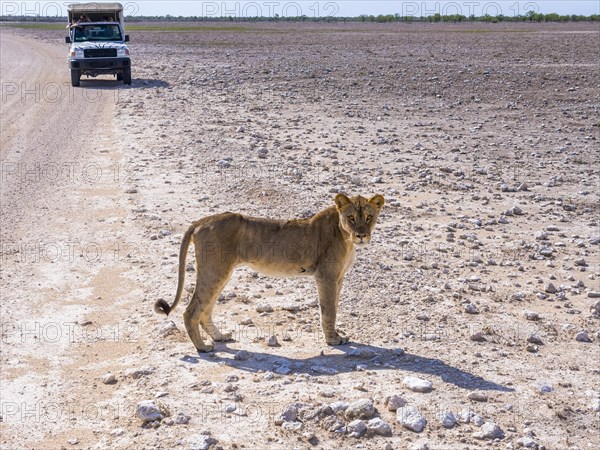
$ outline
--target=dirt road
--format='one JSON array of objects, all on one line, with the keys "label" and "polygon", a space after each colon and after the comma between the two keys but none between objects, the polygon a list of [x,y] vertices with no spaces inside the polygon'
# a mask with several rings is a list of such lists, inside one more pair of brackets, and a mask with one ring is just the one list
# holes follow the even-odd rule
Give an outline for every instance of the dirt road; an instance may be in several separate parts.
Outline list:
[{"label": "dirt road", "polygon": [[[2,449],[31,448],[59,448],[55,435],[67,432],[68,438],[60,439],[61,444],[73,437],[70,433],[81,420],[90,386],[81,384],[76,372],[84,363],[80,348],[105,339],[119,339],[120,331],[108,321],[103,329],[95,326],[93,311],[107,301],[113,302],[112,295],[124,286],[119,261],[122,244],[118,237],[128,229],[123,225],[122,190],[120,183],[120,154],[113,135],[113,114],[118,101],[118,86],[112,81],[89,81],[79,90],[70,86],[65,58],[65,47],[25,38],[3,31],[0,35],[2,78],[1,164],[2,248],[1,357]],[[96,350],[95,359],[101,356]]]}]

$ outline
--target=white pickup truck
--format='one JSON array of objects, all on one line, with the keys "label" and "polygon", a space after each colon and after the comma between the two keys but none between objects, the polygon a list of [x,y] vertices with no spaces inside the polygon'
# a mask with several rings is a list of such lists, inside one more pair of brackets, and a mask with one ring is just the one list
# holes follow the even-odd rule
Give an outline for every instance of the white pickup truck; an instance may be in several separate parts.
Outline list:
[{"label": "white pickup truck", "polygon": [[70,67],[72,86],[79,86],[82,75],[93,77],[103,74],[114,74],[117,80],[127,85],[131,84],[131,66],[129,50],[126,44],[129,40],[129,36],[124,34],[124,21],[123,6],[119,3],[78,3],[68,5],[69,35],[65,40],[70,45],[68,62]]}]

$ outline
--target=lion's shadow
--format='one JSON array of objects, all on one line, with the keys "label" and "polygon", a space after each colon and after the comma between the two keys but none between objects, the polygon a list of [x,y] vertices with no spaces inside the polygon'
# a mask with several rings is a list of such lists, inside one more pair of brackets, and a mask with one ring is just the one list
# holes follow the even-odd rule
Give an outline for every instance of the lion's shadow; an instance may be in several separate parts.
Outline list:
[{"label": "lion's shadow", "polygon": [[305,374],[316,376],[331,376],[341,373],[356,371],[358,365],[360,370],[376,371],[383,370],[401,370],[406,375],[430,375],[439,377],[445,382],[467,390],[478,390],[508,392],[513,392],[514,389],[485,379],[479,376],[453,366],[446,363],[440,359],[429,358],[407,353],[400,355],[388,348],[352,343],[335,348],[343,353],[326,354],[305,358],[290,358],[262,352],[247,351],[242,359],[235,359],[233,355],[240,351],[230,348],[225,343],[218,343],[214,353],[202,354],[195,356],[186,355],[180,360],[194,365],[202,361],[217,363],[223,363],[234,368],[254,373],[261,371],[292,375]]}]

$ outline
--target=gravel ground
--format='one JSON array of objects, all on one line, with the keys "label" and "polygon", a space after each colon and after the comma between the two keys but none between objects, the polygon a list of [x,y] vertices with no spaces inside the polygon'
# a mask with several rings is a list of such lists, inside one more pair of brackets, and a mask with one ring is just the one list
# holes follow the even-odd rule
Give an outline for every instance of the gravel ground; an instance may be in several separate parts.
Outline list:
[{"label": "gravel ground", "polygon": [[[45,222],[46,238],[25,226],[34,215],[20,211],[18,225],[8,225],[10,243],[37,237],[43,242],[93,241],[112,256],[90,261],[85,252],[71,259],[23,258],[18,247],[3,248],[2,368],[3,415],[1,448],[364,448],[369,449],[594,448],[599,440],[600,398],[599,139],[597,51],[598,27],[590,24],[388,24],[194,24],[184,31],[130,31],[134,84],[127,88],[109,81],[82,81],[82,92],[99,89],[111,114],[98,124],[109,131],[77,156],[112,175],[101,180],[77,179],[54,186],[54,195],[35,200],[54,206],[37,214]],[[360,250],[342,289],[338,326],[351,337],[350,345],[327,348],[321,335],[313,280],[268,278],[241,267],[235,273],[215,308],[216,322],[235,332],[235,343],[217,344],[215,353],[197,356],[183,326],[181,306],[166,320],[151,311],[158,297],[171,303],[175,293],[179,242],[191,221],[223,210],[277,218],[306,217],[332,204],[336,192],[368,196],[379,192],[387,198],[370,246]],[[78,338],[53,342],[48,333],[23,340],[23,329],[34,323],[73,323]],[[26,31],[37,45],[55,49],[62,36],[58,31]],[[82,115],[99,107],[90,100],[81,103]],[[2,180],[8,196],[22,184]],[[68,81],[67,67],[57,67],[56,79]],[[194,265],[188,265],[187,291],[192,289]],[[51,416],[50,403],[63,414]],[[70,310],[68,321],[56,313]],[[15,307],[28,295],[27,307]]]}]

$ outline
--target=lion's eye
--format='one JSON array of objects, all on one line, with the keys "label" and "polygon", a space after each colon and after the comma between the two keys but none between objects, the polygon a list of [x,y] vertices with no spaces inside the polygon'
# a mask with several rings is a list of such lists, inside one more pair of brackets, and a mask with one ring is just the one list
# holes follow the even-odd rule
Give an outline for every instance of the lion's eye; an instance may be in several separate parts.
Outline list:
[{"label": "lion's eye", "polygon": [[366,219],[367,222],[370,222],[373,218],[373,216],[369,215],[368,215]]},{"label": "lion's eye", "polygon": [[354,216],[352,215],[350,215],[347,217],[350,222],[354,222],[355,220]]}]

